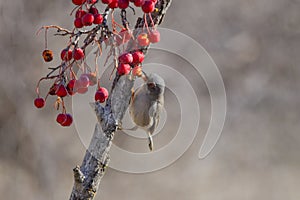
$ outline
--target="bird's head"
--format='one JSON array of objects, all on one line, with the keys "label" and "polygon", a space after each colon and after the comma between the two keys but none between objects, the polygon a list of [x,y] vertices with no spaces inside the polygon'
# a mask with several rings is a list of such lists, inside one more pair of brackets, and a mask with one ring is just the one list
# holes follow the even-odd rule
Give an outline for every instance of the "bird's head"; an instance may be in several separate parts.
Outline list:
[{"label": "bird's head", "polygon": [[150,92],[151,93],[159,95],[164,93],[165,85],[165,83],[163,79],[158,75],[154,73],[152,73],[146,74],[144,71],[145,78],[144,76],[145,83],[147,86],[147,88]]}]

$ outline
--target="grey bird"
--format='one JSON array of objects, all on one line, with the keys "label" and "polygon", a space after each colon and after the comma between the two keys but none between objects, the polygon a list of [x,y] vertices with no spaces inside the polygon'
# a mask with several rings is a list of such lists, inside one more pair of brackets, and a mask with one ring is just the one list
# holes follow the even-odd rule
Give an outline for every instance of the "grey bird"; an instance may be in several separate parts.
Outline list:
[{"label": "grey bird", "polygon": [[152,152],[153,148],[153,142],[152,135],[159,122],[159,117],[164,104],[164,95],[165,83],[163,79],[158,75],[153,73],[148,75],[144,72],[144,79],[145,83],[134,92],[129,106],[129,112],[132,119],[136,126],[133,130],[139,128],[144,129],[148,135],[149,144],[149,148]]}]

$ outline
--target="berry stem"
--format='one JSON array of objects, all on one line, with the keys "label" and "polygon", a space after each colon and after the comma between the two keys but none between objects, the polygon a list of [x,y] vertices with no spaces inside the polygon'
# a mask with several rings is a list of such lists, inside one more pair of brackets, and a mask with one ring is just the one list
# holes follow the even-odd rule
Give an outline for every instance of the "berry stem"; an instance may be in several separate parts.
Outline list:
[{"label": "berry stem", "polygon": [[150,33],[150,32],[147,19],[147,14],[145,12],[144,17],[145,25],[147,29],[148,33]]},{"label": "berry stem", "polygon": [[45,49],[48,49],[47,45],[48,47],[48,40],[47,42],[48,36],[47,37],[48,29],[45,29]]},{"label": "berry stem", "polygon": [[82,5],[77,5],[79,6],[75,6],[74,9],[73,8],[70,14],[71,17],[72,15],[73,14],[76,9],[77,11],[77,7],[78,9],[82,9]]},{"label": "berry stem", "polygon": [[101,55],[96,54],[95,59],[95,68],[94,72],[96,73],[96,76],[98,76],[98,57]]},{"label": "berry stem", "polygon": [[61,98],[62,108],[62,113],[66,114],[66,110],[64,100],[65,99]]},{"label": "berry stem", "polygon": [[152,18],[152,16],[149,12],[148,15],[151,22],[153,29],[155,27],[154,22]]},{"label": "berry stem", "polygon": [[114,10],[112,10],[111,15],[112,31],[114,34],[116,31],[116,24],[114,18]]}]

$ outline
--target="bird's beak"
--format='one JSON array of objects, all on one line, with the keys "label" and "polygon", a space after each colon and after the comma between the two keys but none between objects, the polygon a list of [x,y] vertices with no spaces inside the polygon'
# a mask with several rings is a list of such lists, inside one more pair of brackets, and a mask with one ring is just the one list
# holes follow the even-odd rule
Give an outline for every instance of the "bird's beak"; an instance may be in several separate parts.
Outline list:
[{"label": "bird's beak", "polygon": [[149,81],[148,80],[148,77],[146,73],[143,71],[142,70],[143,74],[142,77],[145,82]]}]

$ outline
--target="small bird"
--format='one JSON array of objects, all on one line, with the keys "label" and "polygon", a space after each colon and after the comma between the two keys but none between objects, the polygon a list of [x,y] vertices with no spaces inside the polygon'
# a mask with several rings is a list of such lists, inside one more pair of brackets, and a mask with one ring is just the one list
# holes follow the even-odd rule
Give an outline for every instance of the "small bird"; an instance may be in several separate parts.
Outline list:
[{"label": "small bird", "polygon": [[144,71],[144,79],[145,83],[134,92],[129,106],[129,112],[131,117],[133,121],[136,125],[135,129],[140,128],[144,129],[148,133],[149,147],[150,151],[154,150],[153,149],[153,142],[152,135],[159,122],[159,116],[164,104],[164,96],[165,82],[161,77],[156,74],[152,73],[147,75]]}]

